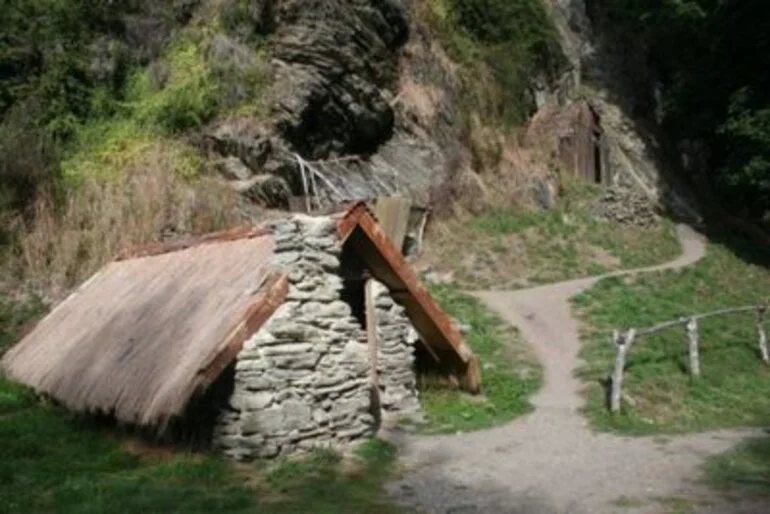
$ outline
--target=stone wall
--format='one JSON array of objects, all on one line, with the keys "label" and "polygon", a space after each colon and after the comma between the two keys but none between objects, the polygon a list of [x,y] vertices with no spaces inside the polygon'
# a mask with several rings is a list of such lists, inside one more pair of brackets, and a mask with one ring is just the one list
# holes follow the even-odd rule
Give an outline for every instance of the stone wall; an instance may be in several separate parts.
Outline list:
[{"label": "stone wall", "polygon": [[609,187],[593,210],[600,217],[618,223],[643,227],[651,227],[660,223],[660,218],[657,212],[656,205],[646,195],[631,187],[617,186]]},{"label": "stone wall", "polygon": [[235,388],[228,407],[221,415],[215,431],[214,444],[232,459],[266,458],[320,446],[337,446],[375,433],[377,426],[371,411],[372,399],[370,368],[365,331],[353,314],[350,305],[340,300],[344,283],[339,275],[341,246],[335,232],[335,224],[330,218],[295,217],[274,223],[276,251],[271,265],[289,271],[290,288],[287,300],[261,329],[245,344],[236,361]]},{"label": "stone wall", "polygon": [[378,344],[377,373],[381,407],[384,416],[391,415],[395,417],[417,413],[420,408],[418,396],[415,366],[415,345],[418,339],[403,308],[393,300],[387,288],[381,283],[374,281],[372,292],[375,300]]}]

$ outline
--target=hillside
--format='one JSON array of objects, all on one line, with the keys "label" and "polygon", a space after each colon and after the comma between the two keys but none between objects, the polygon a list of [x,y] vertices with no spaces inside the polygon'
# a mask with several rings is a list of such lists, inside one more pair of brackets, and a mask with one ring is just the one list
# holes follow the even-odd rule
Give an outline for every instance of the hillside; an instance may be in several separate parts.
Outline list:
[{"label": "hillside", "polygon": [[[716,325],[704,334],[704,363],[714,372],[701,382],[692,381],[669,356],[680,335],[656,339],[627,372],[635,409],[615,418],[604,410],[605,374],[613,359],[606,332],[617,326],[680,316],[682,309],[760,301],[768,275],[761,245],[770,242],[770,75],[767,70],[770,11],[761,1],[669,0],[654,2],[592,0],[4,0],[0,25],[0,356],[26,333],[31,324],[127,247],[171,240],[355,201],[402,195],[428,214],[424,241],[409,260],[481,362],[484,395],[468,395],[448,379],[412,365],[424,419],[401,425],[422,457],[441,457],[408,475],[389,498],[465,510],[469,491],[493,512],[516,508],[535,488],[564,508],[578,496],[589,508],[640,501],[623,487],[657,505],[671,498],[647,498],[655,488],[674,495],[701,459],[728,447],[707,441],[697,460],[685,448],[683,468],[669,466],[670,455],[652,438],[631,442],[590,432],[583,415],[597,426],[635,433],[679,432],[686,448],[690,431],[767,421],[760,380],[767,372],[747,344],[756,326],[734,331]],[[382,485],[395,474],[396,448],[375,438],[344,458],[333,451],[315,450],[308,459],[232,465],[213,456],[117,436],[94,419],[74,417],[0,376],[0,432],[8,443],[0,446],[0,510],[125,511],[176,509],[248,512],[397,512],[382,500]],[[740,478],[757,454],[751,444],[712,460],[715,478]],[[617,455],[630,450],[640,469],[655,457],[642,481],[628,474]],[[610,474],[622,478],[598,495]],[[747,246],[737,240],[748,233],[755,241]]]},{"label": "hillside", "polygon": [[[10,16],[3,19],[0,65],[0,185],[4,223],[3,239],[17,262],[12,273],[44,282],[43,288],[67,289],[123,246],[203,230],[263,216],[266,209],[288,209],[290,198],[311,190],[322,204],[390,194],[406,194],[444,214],[460,209],[483,209],[498,202],[526,205],[530,200],[526,184],[547,169],[517,147],[512,130],[536,109],[528,78],[537,73],[552,79],[565,63],[545,9],[535,0],[513,2],[452,0],[430,2],[381,0],[319,2],[236,0],[185,0],[160,4],[138,0],[121,4],[90,0],[10,2]],[[298,156],[317,172],[305,178]]]}]

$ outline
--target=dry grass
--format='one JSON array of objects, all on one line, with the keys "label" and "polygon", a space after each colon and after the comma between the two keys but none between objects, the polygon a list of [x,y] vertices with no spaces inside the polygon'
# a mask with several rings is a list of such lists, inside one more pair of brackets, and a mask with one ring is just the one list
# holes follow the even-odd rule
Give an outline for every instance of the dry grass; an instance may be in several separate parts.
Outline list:
[{"label": "dry grass", "polygon": [[27,220],[16,219],[14,227],[16,243],[11,255],[6,261],[6,269],[19,281],[27,283],[53,300],[60,299],[65,292],[114,258],[119,251],[131,246],[160,241],[176,234],[198,234],[229,227],[243,221],[237,207],[238,197],[213,177],[187,179],[169,171],[169,156],[157,145],[150,148],[140,161],[133,163],[117,176],[106,179],[89,178],[67,192],[63,202],[55,202],[50,194],[41,194],[34,206],[33,215]]},{"label": "dry grass", "polygon": [[[463,213],[452,219],[434,222],[428,231],[426,249],[420,260],[422,265],[447,273],[453,273],[456,284],[465,289],[514,289],[602,273],[623,268],[631,268],[663,262],[677,255],[680,249],[671,223],[664,221],[660,226],[643,228],[599,220],[591,211],[598,192],[578,184],[567,184],[566,194],[549,210],[528,208],[526,198],[518,198],[509,192],[499,192],[492,188],[481,213],[474,215]],[[529,195],[531,186],[526,186],[526,177],[514,174],[507,180],[523,180],[520,196]],[[509,186],[502,186],[515,191],[516,182]]]}]

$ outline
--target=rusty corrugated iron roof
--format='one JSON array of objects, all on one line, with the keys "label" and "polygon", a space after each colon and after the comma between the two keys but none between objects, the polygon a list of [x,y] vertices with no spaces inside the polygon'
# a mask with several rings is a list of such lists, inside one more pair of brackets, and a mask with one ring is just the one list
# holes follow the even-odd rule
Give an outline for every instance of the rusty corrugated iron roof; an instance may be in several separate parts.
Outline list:
[{"label": "rusty corrugated iron roof", "polygon": [[175,250],[167,244],[164,252],[143,253],[108,264],[49,314],[18,344],[6,353],[1,364],[11,378],[53,397],[74,411],[114,414],[122,422],[144,425],[162,424],[174,416],[181,414],[192,395],[212,382],[235,356],[244,342],[272,313],[283,300],[287,290],[286,278],[267,267],[273,251],[272,236],[241,232],[240,238],[207,236],[198,244]]},{"label": "rusty corrugated iron roof", "polygon": [[404,307],[407,315],[418,333],[434,355],[440,359],[443,365],[451,367],[462,380],[464,387],[471,392],[478,392],[481,387],[480,367],[478,359],[464,341],[458,329],[448,315],[441,309],[405,260],[400,250],[390,240],[376,221],[373,214],[365,203],[358,203],[338,218],[338,234],[343,241],[349,241],[364,260],[374,276],[388,287],[394,299]]}]

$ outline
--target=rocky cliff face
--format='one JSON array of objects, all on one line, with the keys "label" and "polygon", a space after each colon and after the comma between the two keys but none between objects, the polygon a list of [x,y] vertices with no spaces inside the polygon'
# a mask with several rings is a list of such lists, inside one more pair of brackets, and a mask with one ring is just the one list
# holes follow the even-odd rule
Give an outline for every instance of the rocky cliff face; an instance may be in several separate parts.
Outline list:
[{"label": "rocky cliff face", "polygon": [[[255,0],[249,3],[253,25],[269,39],[271,86],[267,97],[268,115],[266,120],[232,119],[209,128],[205,138],[205,147],[220,159],[220,166],[233,171],[241,190],[257,189],[257,195],[275,206],[285,207],[291,195],[315,194],[325,203],[397,193],[424,196],[436,179],[434,171],[443,169],[444,157],[434,138],[419,132],[398,91],[403,84],[404,46],[413,34],[405,6],[396,0]],[[309,163],[301,164],[297,155]]]},{"label": "rocky cliff face", "polygon": [[655,113],[658,108],[653,80],[645,64],[638,57],[643,54],[613,48],[612,41],[604,37],[604,28],[601,22],[601,9],[590,0],[550,0],[550,7],[561,38],[563,51],[571,63],[571,69],[561,80],[557,88],[542,94],[541,108],[553,108],[553,104],[566,105],[578,100],[587,100],[600,121],[607,153],[606,162],[615,183],[632,186],[663,206],[683,216],[696,217],[692,199],[688,198],[667,167],[661,152],[655,125]]}]

